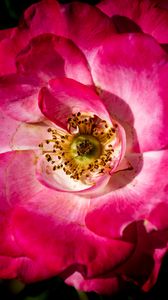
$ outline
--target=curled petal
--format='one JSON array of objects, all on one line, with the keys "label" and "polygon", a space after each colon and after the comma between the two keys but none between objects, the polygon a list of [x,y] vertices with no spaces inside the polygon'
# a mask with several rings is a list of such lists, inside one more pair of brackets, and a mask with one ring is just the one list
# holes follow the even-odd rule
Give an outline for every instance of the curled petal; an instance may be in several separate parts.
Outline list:
[{"label": "curled petal", "polygon": [[69,176],[61,169],[53,170],[52,165],[49,165],[45,157],[46,156],[40,156],[42,157],[38,160],[37,169],[37,177],[41,183],[45,185],[46,187],[51,188],[57,191],[61,191],[65,192],[85,194],[91,195],[91,193],[97,193],[104,188],[108,182],[110,178],[110,174],[105,174],[100,176],[94,177],[86,184],[86,182],[82,182],[81,180],[75,180]]},{"label": "curled petal", "polygon": [[54,79],[49,82],[49,88],[42,88],[39,97],[39,106],[42,112],[46,117],[57,125],[67,130],[67,122],[72,113],[84,112],[88,112],[96,115],[103,120],[105,120],[111,124],[110,117],[103,103],[94,90],[93,87],[89,87],[82,84],[74,80],[66,78],[59,79]]},{"label": "curled petal", "polygon": [[[29,264],[27,267],[25,273],[22,272],[22,280],[29,282],[35,280],[49,277],[63,272],[66,277],[72,273],[74,269],[79,270],[88,277],[95,276],[115,267],[118,264],[126,260],[132,252],[133,248],[133,244],[128,242],[112,240],[101,238],[95,235],[87,229],[80,219],[76,220],[72,217],[74,215],[74,209],[71,205],[77,203],[77,209],[76,214],[81,213],[78,209],[77,199],[73,199],[68,197],[67,201],[63,199],[64,196],[60,198],[60,194],[58,194],[58,198],[50,191],[46,193],[40,193],[31,201],[35,204],[34,209],[32,205],[26,208],[20,207],[16,208],[13,214],[12,220],[13,226],[13,230],[16,240],[26,257],[33,257],[34,264],[32,268],[33,272],[29,272]],[[83,199],[83,208],[81,207],[82,211],[86,209],[86,207],[84,203],[85,199]],[[46,199],[49,199],[48,205],[45,204]],[[37,243],[33,243],[34,239],[39,242]],[[50,239],[50,243],[46,242]],[[82,244],[82,248],[78,246]]]},{"label": "curled petal", "polygon": [[84,84],[92,84],[91,75],[87,63],[86,59],[82,52],[77,48],[73,42],[63,37],[57,36],[48,33],[46,34],[40,35],[31,40],[27,47],[23,49],[17,57],[16,64],[17,62],[17,68],[20,73],[26,74],[32,77],[33,75],[39,78],[42,84],[46,83],[50,79],[56,77],[56,76],[61,77],[65,76],[79,81]]}]

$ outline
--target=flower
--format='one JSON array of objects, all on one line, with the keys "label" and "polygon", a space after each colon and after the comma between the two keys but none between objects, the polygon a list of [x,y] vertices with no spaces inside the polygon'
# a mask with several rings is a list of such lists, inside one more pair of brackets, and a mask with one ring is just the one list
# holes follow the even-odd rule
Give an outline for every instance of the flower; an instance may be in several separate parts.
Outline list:
[{"label": "flower", "polygon": [[19,278],[25,282],[31,282],[57,275],[64,278],[66,282],[81,290],[108,294],[113,293],[129,281],[139,285],[145,290],[149,289],[156,281],[163,255],[167,252],[168,234],[168,223],[167,219],[168,205],[167,193],[168,157],[168,117],[168,57],[166,52],[167,36],[167,10],[159,8],[154,1],[128,1],[103,1],[95,7],[80,3],[74,3],[61,5],[54,0],[43,0],[27,9],[18,27],[0,31],[0,58],[1,65],[0,90],[0,135],[1,141],[0,152],[1,229],[0,278]]}]

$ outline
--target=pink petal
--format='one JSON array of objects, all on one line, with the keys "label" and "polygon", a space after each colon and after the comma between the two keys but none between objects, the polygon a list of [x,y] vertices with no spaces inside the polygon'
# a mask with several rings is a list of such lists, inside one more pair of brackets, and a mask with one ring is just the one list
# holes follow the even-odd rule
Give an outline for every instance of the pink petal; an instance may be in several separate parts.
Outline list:
[{"label": "pink petal", "polygon": [[39,3],[35,3],[28,8],[24,13],[23,19],[21,21],[18,28],[18,34],[20,33],[23,39],[24,39],[25,36],[25,43],[27,37],[33,38],[32,37],[45,33],[49,33],[48,32],[61,35],[63,31],[62,24],[60,6],[58,2],[54,0],[44,0]]},{"label": "pink petal", "polygon": [[61,169],[60,169],[53,171],[53,169],[52,165],[49,165],[47,161],[45,156],[44,155],[38,160],[37,169],[37,177],[39,181],[47,187],[55,190],[56,191],[60,191],[67,192],[75,194],[75,193],[89,195],[94,194],[94,195],[98,193],[104,189],[110,179],[110,175],[108,174],[103,174],[102,176],[98,176],[92,179],[92,183],[88,184],[86,184],[80,181],[75,180],[69,176]]},{"label": "pink petal", "polygon": [[96,276],[113,268],[120,263],[126,260],[132,251],[133,245],[124,241],[108,240],[97,236],[85,228],[83,221],[88,204],[86,199],[79,199],[79,197],[68,197],[67,199],[63,193],[53,193],[48,191],[37,195],[27,204],[27,208],[17,207],[13,213],[12,222],[14,235],[18,244],[24,253],[26,257],[33,258],[34,264],[32,270],[27,269],[22,276],[22,280],[29,282],[58,274],[62,272],[63,276],[67,277],[75,270],[80,271],[87,276]]},{"label": "pink petal", "polygon": [[[102,40],[109,36],[111,33],[115,32],[114,26],[110,19],[94,6],[91,6],[85,3],[74,2],[69,4],[63,5],[61,7],[62,18],[64,23],[64,33],[63,31],[64,36],[68,37],[74,41],[84,52],[87,57],[91,53],[96,47],[102,43]],[[81,26],[78,25],[81,24]]]},{"label": "pink petal", "polygon": [[13,43],[12,38],[14,30],[13,28],[11,29],[1,30],[0,33],[0,72],[0,76],[7,74],[13,73],[17,70],[16,69],[14,58],[16,54],[16,49]]},{"label": "pink petal", "polygon": [[91,113],[97,115],[98,117],[111,123],[110,118],[106,109],[104,105],[94,90],[93,87],[89,87],[82,84],[74,80],[66,78],[62,78],[58,79],[54,79],[49,82],[49,88],[42,88],[39,97],[39,106],[42,112],[48,119],[52,121],[57,125],[67,130],[67,121],[69,117],[70,117],[72,113],[82,112]]},{"label": "pink petal", "polygon": [[[121,16],[129,19],[123,19],[123,22],[127,21],[127,24],[131,24],[130,20],[134,21],[141,29],[145,33],[152,35],[159,43],[168,43],[168,11],[159,8],[154,6],[155,2],[161,3],[162,1],[148,1],[142,0],[144,1],[134,0],[135,1],[128,0],[124,1],[120,0],[113,0],[115,1],[108,0],[104,0],[97,5],[99,9],[109,16],[111,16],[114,21],[114,23],[119,31],[119,32],[123,32],[124,29]],[[130,33],[134,31],[133,25],[130,29]],[[164,3],[163,6],[164,8]]]},{"label": "pink petal", "polygon": [[32,38],[40,34],[47,33],[53,33],[61,35],[63,28],[63,23],[62,23],[60,10],[58,2],[53,0],[45,0],[38,3],[34,4],[25,11],[24,15],[17,28],[13,28],[10,30],[8,35],[3,34],[5,36],[0,45],[0,55],[1,75],[8,74],[12,73],[16,71],[15,62],[16,55],[27,45]]},{"label": "pink petal", "polygon": [[[56,1],[52,0],[44,0],[39,3],[33,5],[25,12],[23,21],[19,27],[16,33],[16,40],[20,39],[21,43],[24,44],[26,40],[30,40],[30,37],[36,36],[43,33],[52,33],[72,39],[81,49],[89,50],[101,43],[102,39],[108,36],[112,32],[114,32],[114,27],[110,19],[105,15],[101,11],[95,7],[90,5],[76,2],[68,4],[60,5]],[[78,26],[80,25],[82,19],[82,26]]]},{"label": "pink petal", "polygon": [[26,261],[26,259],[21,257],[17,258],[5,256],[0,256],[0,278],[3,279],[12,279],[17,277],[18,270],[23,266],[24,261]]},{"label": "pink petal", "polygon": [[82,275],[78,272],[76,272],[67,278],[65,282],[70,285],[74,286],[76,289],[87,292],[95,292],[102,295],[111,295],[116,293],[119,289],[119,282],[118,278],[115,277],[111,278],[100,278],[84,279]]},{"label": "pink petal", "polygon": [[143,290],[146,292],[150,290],[154,285],[156,282],[157,281],[160,269],[161,266],[163,261],[164,255],[166,254],[167,250],[167,248],[162,248],[164,249],[159,249],[155,250],[154,256],[155,264],[151,274],[149,278],[145,284],[143,286]]},{"label": "pink petal", "polygon": [[32,124],[25,123],[17,121],[4,114],[1,110],[0,113],[0,138],[1,142],[0,147],[0,153],[1,153],[13,150],[22,150],[39,149],[39,144],[47,138],[48,138],[48,134],[47,131],[48,125],[44,123]]},{"label": "pink petal", "polygon": [[83,54],[73,43],[73,42],[63,37],[59,37],[52,34],[43,34],[31,40],[28,46],[18,55],[17,60],[17,65],[18,69],[21,73],[25,73],[32,76],[32,74],[36,75],[44,83],[50,79],[57,76],[60,77],[66,76],[79,81],[84,84],[92,84],[92,80],[85,56]]},{"label": "pink petal", "polygon": [[[18,28],[13,29],[10,39],[4,39],[0,49],[0,62],[2,59],[2,74],[8,74],[15,71],[15,57],[28,43],[32,38],[45,33],[51,33],[72,39],[82,49],[89,50],[96,47],[102,40],[104,38],[114,31],[114,27],[110,19],[95,7],[80,3],[73,3],[66,5],[59,5],[57,1],[51,0],[44,0],[39,3],[34,4],[26,10]],[[6,62],[6,54],[8,57],[8,65]],[[79,25],[82,18],[82,26]]]},{"label": "pink petal", "polygon": [[150,215],[149,216],[148,220],[159,229],[164,229],[168,228],[168,221],[167,217],[168,209],[168,203],[167,205],[166,201],[168,198],[166,195],[167,195],[167,190],[168,186],[165,186],[165,188],[163,192],[163,198],[161,202],[157,204],[157,206],[152,210]]},{"label": "pink petal", "polygon": [[121,272],[123,279],[134,282],[134,284],[139,285],[145,290],[146,289],[153,286],[157,278],[159,270],[161,263],[161,257],[162,259],[166,249],[166,245],[168,241],[168,232],[158,231],[152,230],[150,233],[146,231],[146,229],[142,221],[138,222],[135,222],[126,227],[123,233],[123,238],[126,240],[132,240],[136,241],[136,245],[135,249],[133,253],[127,261],[116,270],[117,274]]},{"label": "pink petal", "polygon": [[17,58],[17,67],[20,74],[0,78],[0,88],[1,106],[6,113],[18,120],[29,122],[36,122],[42,120],[43,117],[39,110],[37,100],[39,89],[42,86],[46,85],[47,81],[53,77],[58,76],[67,76],[80,81],[86,84],[92,84],[92,81],[85,57],[75,45],[70,41],[62,37],[57,37],[53,35],[43,35],[32,40],[28,47],[21,52]]},{"label": "pink petal", "polygon": [[146,151],[160,149],[164,147],[168,144],[168,137],[167,133],[168,127],[168,122],[167,115],[168,111],[167,90],[167,71],[168,67],[167,62],[167,56],[165,53],[151,37],[138,34],[113,35],[113,37],[106,40],[100,47],[90,61],[93,78],[97,86],[100,87],[100,94],[113,118],[125,123],[131,125],[134,139],[134,149],[138,150],[139,146],[141,151]]},{"label": "pink petal", "polygon": [[0,172],[0,189],[1,209],[5,210],[10,208],[12,204],[20,203],[24,203],[28,200],[33,196],[44,188],[38,181],[35,174],[36,155],[31,151],[14,151],[6,153],[0,155],[0,163],[1,167]]},{"label": "pink petal", "polygon": [[78,272],[76,272],[66,279],[66,283],[75,286],[77,289],[87,291],[95,291],[102,294],[111,294],[116,292],[118,288],[127,287],[126,283],[131,282],[142,287],[146,291],[149,287],[151,288],[154,284],[157,278],[163,256],[166,250],[165,246],[168,240],[168,231],[166,234],[162,232],[154,232],[148,233],[145,228],[142,222],[135,222],[126,227],[123,233],[123,239],[131,241],[132,240],[136,245],[133,252],[129,257],[124,263],[119,265],[108,273],[106,273],[104,277],[102,276],[95,278],[85,278]]},{"label": "pink petal", "polygon": [[13,74],[8,76],[0,78],[0,95],[1,101],[0,106],[3,111],[10,116],[15,119],[20,121],[29,122],[41,122],[44,118],[38,107],[38,94],[39,86],[38,88],[39,83],[37,79],[33,76],[26,77],[21,75]]},{"label": "pink petal", "polygon": [[[164,151],[156,152],[149,152],[144,154],[143,158],[139,155],[134,154],[127,157],[128,160],[133,169],[118,172],[113,174],[109,183],[106,188],[106,195],[104,192],[101,197],[93,198],[91,201],[90,211],[86,217],[86,223],[88,227],[96,233],[104,236],[113,237],[118,237],[122,235],[123,230],[131,221],[151,218],[150,214],[160,201],[167,201],[166,190],[167,183],[165,179],[167,175],[168,165],[168,150]],[[165,224],[164,218],[162,223]]]}]

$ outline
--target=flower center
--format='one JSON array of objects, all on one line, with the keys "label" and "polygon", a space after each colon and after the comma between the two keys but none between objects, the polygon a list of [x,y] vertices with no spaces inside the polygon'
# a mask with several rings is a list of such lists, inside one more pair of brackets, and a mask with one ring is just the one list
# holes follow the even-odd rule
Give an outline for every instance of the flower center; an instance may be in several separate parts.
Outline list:
[{"label": "flower center", "polygon": [[90,161],[93,161],[100,156],[101,152],[101,145],[99,141],[93,136],[92,135],[82,134],[83,135],[79,135],[75,136],[70,146],[70,150],[72,155],[76,160],[77,161],[82,162],[82,161],[86,163]]},{"label": "flower center", "polygon": [[52,137],[39,145],[50,167],[54,171],[61,169],[71,178],[75,180],[79,180],[86,184],[91,184],[94,178],[103,174],[108,173],[115,167],[116,163],[119,159],[121,151],[121,142],[117,124],[114,124],[110,127],[105,120],[102,120],[96,116],[90,116],[85,113],[78,112],[77,114],[73,114],[67,121],[67,126],[68,132],[55,128],[48,128],[49,135],[50,133]]},{"label": "flower center", "polygon": [[[83,139],[83,141],[80,141],[79,144],[76,145],[77,153],[78,156],[86,156],[92,153],[94,148],[93,144],[88,140],[87,139]],[[81,137],[80,138],[81,140]]]}]

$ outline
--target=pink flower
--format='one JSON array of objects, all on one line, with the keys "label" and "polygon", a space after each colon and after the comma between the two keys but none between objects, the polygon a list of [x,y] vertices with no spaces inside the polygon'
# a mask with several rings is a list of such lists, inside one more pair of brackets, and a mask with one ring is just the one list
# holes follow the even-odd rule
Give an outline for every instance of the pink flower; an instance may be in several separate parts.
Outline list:
[{"label": "pink flower", "polygon": [[26,12],[18,27],[0,32],[0,73],[0,137],[1,141],[0,168],[0,229],[0,278],[19,278],[27,283],[57,275],[62,277],[68,283],[81,290],[108,294],[116,292],[125,282],[131,281],[139,285],[145,290],[149,289],[157,278],[162,258],[167,250],[168,236],[168,180],[168,117],[168,57],[165,46],[168,42],[168,11],[157,6],[154,1],[131,1],[107,0],[101,2],[97,8],[81,3],[60,5],[54,0],[45,0],[31,6]]}]

